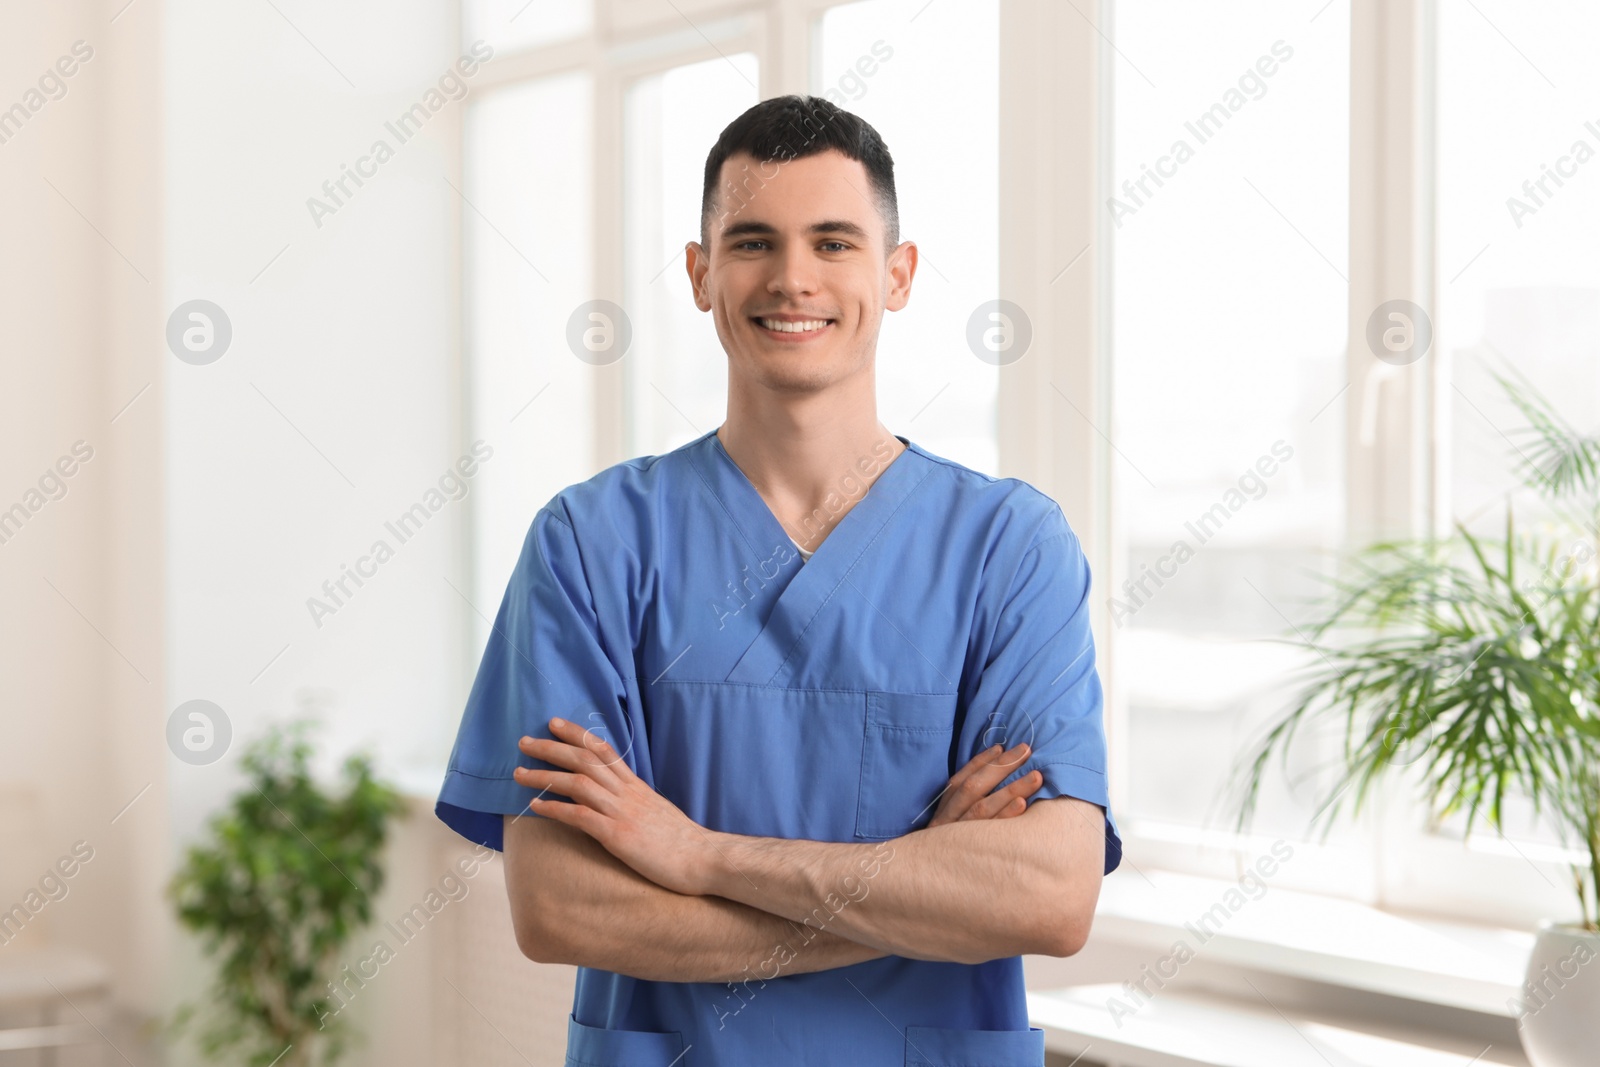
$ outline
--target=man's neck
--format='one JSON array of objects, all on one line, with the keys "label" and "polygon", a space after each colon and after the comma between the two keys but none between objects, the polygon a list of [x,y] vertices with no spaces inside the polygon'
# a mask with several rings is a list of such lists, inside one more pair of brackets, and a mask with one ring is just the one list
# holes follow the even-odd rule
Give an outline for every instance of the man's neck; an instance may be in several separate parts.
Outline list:
[{"label": "man's neck", "polygon": [[739,421],[732,412],[717,433],[724,449],[745,474],[789,535],[809,552],[814,550],[906,447],[870,413],[867,419],[834,419],[804,427],[782,424],[758,426]]}]

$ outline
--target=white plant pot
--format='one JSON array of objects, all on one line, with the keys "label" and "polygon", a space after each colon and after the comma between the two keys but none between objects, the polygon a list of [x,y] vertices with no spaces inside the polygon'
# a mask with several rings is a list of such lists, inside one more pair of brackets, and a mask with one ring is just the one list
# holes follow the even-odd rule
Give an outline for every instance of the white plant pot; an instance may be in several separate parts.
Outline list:
[{"label": "white plant pot", "polygon": [[1578,924],[1558,924],[1547,920],[1541,922],[1530,958],[1521,997],[1512,1006],[1517,1013],[1521,1042],[1533,1067],[1591,1067],[1600,1061],[1600,933],[1584,931]]}]

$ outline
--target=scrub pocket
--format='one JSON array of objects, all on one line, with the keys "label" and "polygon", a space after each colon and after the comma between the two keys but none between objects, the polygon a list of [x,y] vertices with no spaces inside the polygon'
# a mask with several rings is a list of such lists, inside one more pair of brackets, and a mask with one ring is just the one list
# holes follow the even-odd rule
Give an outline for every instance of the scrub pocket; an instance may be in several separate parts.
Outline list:
[{"label": "scrub pocket", "polygon": [[906,1028],[905,1067],[1044,1067],[1045,1059],[1044,1034],[1041,1028],[1031,1027],[1026,1030],[968,1030],[910,1026]]},{"label": "scrub pocket", "polygon": [[856,838],[885,839],[901,836],[927,824],[953,771],[949,767],[957,694],[867,692],[864,737],[855,834]]},{"label": "scrub pocket", "polygon": [[592,1027],[581,1024],[569,1012],[568,1039],[565,1067],[668,1067],[680,1061],[684,1049],[681,1033],[619,1030]]}]

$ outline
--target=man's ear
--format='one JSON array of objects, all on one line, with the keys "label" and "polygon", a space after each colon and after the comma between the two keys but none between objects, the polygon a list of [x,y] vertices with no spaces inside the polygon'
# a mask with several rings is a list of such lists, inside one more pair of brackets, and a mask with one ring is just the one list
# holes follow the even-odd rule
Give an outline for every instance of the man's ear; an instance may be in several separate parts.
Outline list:
[{"label": "man's ear", "polygon": [[906,241],[897,246],[889,255],[888,264],[887,290],[885,298],[886,311],[900,311],[909,301],[912,284],[918,261],[918,250],[914,242]]},{"label": "man's ear", "polygon": [[708,312],[711,308],[711,303],[704,291],[704,280],[709,268],[709,256],[699,242],[691,241],[685,245],[685,267],[690,281],[695,303],[699,310]]}]

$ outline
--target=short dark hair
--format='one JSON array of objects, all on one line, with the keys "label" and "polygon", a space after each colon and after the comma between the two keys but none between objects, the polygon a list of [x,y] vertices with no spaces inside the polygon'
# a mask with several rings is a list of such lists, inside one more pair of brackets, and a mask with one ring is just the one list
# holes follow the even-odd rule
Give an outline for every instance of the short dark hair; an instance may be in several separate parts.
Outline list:
[{"label": "short dark hair", "polygon": [[704,173],[700,241],[709,250],[707,238],[723,163],[735,154],[748,153],[762,163],[788,161],[834,149],[864,165],[885,224],[886,253],[899,245],[899,226],[892,157],[877,131],[866,121],[818,96],[786,95],[764,100],[746,111],[726,126],[708,155]]}]

